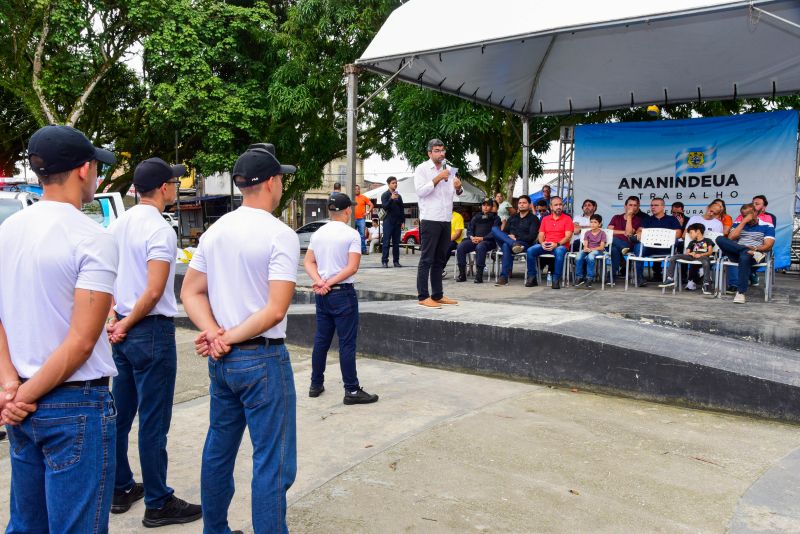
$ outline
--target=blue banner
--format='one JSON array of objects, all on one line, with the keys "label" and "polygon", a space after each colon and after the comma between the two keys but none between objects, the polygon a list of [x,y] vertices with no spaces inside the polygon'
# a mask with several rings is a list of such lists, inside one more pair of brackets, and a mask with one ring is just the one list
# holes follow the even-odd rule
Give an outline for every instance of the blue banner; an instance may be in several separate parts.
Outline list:
[{"label": "blue banner", "polygon": [[732,218],[737,219],[741,205],[751,202],[754,195],[765,195],[769,202],[767,211],[775,215],[777,220],[776,230],[775,261],[777,268],[789,268],[797,177],[798,111],[778,111],[726,117],[578,126],[575,130],[575,157],[574,180],[575,207],[578,211],[584,199],[595,199],[606,224],[614,214],[621,213],[627,196],[639,196],[644,211],[649,205],[649,198],[663,197],[668,207],[675,201],[683,202],[687,216],[703,213],[707,205],[716,198],[723,199]]}]

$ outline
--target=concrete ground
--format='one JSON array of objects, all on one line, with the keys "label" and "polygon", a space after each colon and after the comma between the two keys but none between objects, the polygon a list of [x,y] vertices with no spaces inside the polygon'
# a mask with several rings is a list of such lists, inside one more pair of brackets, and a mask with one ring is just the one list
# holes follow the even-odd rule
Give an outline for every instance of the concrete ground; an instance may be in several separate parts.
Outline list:
[{"label": "concrete ground", "polygon": [[[298,393],[298,478],[290,493],[288,519],[291,532],[306,533],[346,531],[355,533],[412,532],[725,532],[735,516],[735,531],[800,531],[800,518],[774,511],[756,497],[748,498],[759,485],[768,484],[774,496],[782,488],[796,486],[796,470],[781,469],[800,443],[798,427],[774,422],[417,367],[364,358],[358,364],[363,387],[382,396],[377,405],[345,407],[342,403],[338,367],[332,357],[326,392],[316,400],[305,396],[310,374],[309,350],[291,347]],[[180,497],[198,502],[200,457],[208,419],[207,375],[204,361],[192,354],[192,331],[180,328],[178,385],[170,442],[170,482]],[[236,468],[237,491],[230,513],[231,527],[253,532],[249,524],[251,448],[245,439]],[[9,472],[8,443],[0,443],[0,524],[7,522]],[[141,532],[142,502],[122,516],[111,516],[111,532]],[[184,526],[163,528],[159,532],[201,532],[200,522]],[[770,483],[782,476],[782,487]]]}]

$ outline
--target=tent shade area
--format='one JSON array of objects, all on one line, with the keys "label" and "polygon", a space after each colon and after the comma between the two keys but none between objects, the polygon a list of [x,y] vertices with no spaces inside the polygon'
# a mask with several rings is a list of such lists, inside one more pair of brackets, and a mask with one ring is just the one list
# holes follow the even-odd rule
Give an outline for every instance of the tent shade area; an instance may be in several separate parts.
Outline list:
[{"label": "tent shade area", "polygon": [[526,117],[600,111],[634,106],[792,94],[800,88],[800,3],[795,0],[730,1],[676,0],[657,2],[564,0],[550,3],[521,0],[496,0],[492,2],[453,0],[410,0],[395,10],[356,63],[359,67]]}]

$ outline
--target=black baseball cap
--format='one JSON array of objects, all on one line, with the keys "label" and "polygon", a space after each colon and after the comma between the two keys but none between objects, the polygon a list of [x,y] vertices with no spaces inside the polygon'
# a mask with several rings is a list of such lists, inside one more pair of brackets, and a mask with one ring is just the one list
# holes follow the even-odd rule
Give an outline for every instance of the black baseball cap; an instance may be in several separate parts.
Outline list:
[{"label": "black baseball cap", "polygon": [[70,126],[56,125],[49,125],[41,128],[35,132],[29,140],[28,149],[28,157],[37,156],[43,160],[41,165],[30,164],[32,169],[38,176],[47,176],[75,169],[90,161],[95,160],[108,165],[116,164],[116,158],[112,152],[94,146],[82,132]]},{"label": "black baseball cap", "polygon": [[352,201],[345,193],[333,192],[328,201],[328,207],[329,211],[342,211],[351,206],[352,206]]},{"label": "black baseball cap", "polygon": [[171,179],[185,175],[187,170],[185,166],[180,164],[171,166],[160,158],[154,157],[143,161],[138,164],[134,172],[133,182],[136,188],[137,192],[141,193],[149,191],[157,188]]},{"label": "black baseball cap", "polygon": [[494,204],[494,200],[490,198],[484,198],[482,202],[482,204],[487,204],[485,205],[493,206]]},{"label": "black baseball cap", "polygon": [[271,177],[276,175],[291,174],[296,172],[296,167],[291,165],[281,165],[274,153],[274,146],[268,143],[259,143],[250,146],[237,160],[233,169],[233,176],[237,186],[242,187],[251,186],[266,181]]}]

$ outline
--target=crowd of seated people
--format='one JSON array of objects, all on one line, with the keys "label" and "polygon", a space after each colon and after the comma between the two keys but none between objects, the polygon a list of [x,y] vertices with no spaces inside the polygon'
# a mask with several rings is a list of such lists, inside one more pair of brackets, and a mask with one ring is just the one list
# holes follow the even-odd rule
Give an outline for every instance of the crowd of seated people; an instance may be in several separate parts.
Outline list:
[{"label": "crowd of seated people", "polygon": [[[645,261],[635,261],[635,286],[642,287],[653,281],[666,288],[675,286],[675,269],[680,268],[688,290],[701,289],[704,294],[712,294],[712,258],[719,252],[739,268],[727,269],[728,279],[720,289],[734,294],[734,303],[744,303],[749,285],[758,283],[755,266],[761,263],[775,243],[775,216],[766,211],[768,200],[762,195],[755,196],[752,202],[741,207],[741,214],[733,220],[723,199],[716,199],[702,209],[701,213],[688,217],[683,202],[672,202],[668,213],[664,198],[650,198],[650,214],[641,211],[639,197],[631,196],[626,199],[623,211],[612,216],[606,227],[614,237],[609,244],[596,201],[587,198],[581,205],[580,214],[572,217],[563,211],[563,198],[548,195],[547,200],[541,199],[532,205],[529,195],[521,195],[515,208],[501,193],[483,202],[480,213],[473,215],[466,226],[462,223],[453,228],[454,236],[451,250],[455,251],[457,266],[456,282],[466,282],[468,254],[475,253],[475,283],[484,283],[487,258],[494,250],[501,253],[501,266],[495,286],[508,286],[517,256],[526,259],[525,287],[539,286],[539,266],[546,267],[551,275],[551,287],[559,290],[566,262],[570,252],[575,260],[575,287],[591,289],[595,276],[595,259],[605,252],[609,252],[611,276],[621,278],[628,276],[624,262],[626,256],[652,258],[650,280],[644,278]],[[642,242],[642,232],[651,228],[674,230],[675,245],[671,257],[668,249],[645,247]],[[716,233],[714,241],[703,236],[708,230]],[[667,273],[661,272],[666,263]]]}]

